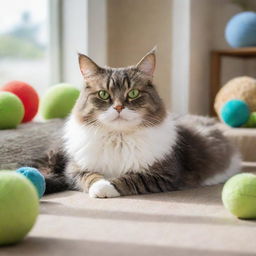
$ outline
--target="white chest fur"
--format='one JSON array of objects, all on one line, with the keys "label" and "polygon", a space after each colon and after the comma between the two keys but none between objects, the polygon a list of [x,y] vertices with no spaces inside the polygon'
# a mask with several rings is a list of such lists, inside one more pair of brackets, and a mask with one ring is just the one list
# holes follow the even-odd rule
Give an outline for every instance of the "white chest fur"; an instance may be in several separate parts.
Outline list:
[{"label": "white chest fur", "polygon": [[163,123],[157,126],[153,127],[144,128],[131,133],[110,132],[102,128],[87,127],[80,124],[71,116],[67,122],[64,130],[65,148],[69,155],[74,159],[76,163],[82,170],[95,171],[101,173],[103,173],[106,178],[117,177],[129,171],[137,172],[145,170],[157,160],[164,159],[165,155],[170,153],[175,142],[176,138],[176,130],[174,124],[168,116]]}]

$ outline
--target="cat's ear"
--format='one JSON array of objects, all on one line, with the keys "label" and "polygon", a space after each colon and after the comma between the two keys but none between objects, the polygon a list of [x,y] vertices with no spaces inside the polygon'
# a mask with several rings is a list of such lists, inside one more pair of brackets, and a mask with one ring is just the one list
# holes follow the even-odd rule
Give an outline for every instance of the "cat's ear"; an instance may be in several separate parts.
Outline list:
[{"label": "cat's ear", "polygon": [[101,68],[92,60],[87,56],[83,54],[78,53],[79,60],[79,64],[80,68],[82,74],[85,79],[98,74],[100,72]]},{"label": "cat's ear", "polygon": [[153,48],[153,49],[144,56],[136,66],[137,69],[143,73],[151,77],[153,77],[154,71],[155,71],[156,63],[156,47]]}]

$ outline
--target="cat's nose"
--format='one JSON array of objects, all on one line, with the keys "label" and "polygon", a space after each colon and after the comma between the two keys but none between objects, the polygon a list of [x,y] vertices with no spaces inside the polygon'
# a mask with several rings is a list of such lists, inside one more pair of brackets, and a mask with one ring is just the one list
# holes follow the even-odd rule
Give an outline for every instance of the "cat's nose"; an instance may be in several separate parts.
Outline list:
[{"label": "cat's nose", "polygon": [[124,108],[124,106],[122,105],[118,105],[113,107],[119,114]]}]

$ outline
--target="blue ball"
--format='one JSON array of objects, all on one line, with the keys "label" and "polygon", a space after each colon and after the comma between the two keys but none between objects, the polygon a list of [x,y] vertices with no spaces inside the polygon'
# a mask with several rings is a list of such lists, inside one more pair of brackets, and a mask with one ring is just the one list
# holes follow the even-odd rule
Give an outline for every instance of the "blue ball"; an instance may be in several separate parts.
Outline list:
[{"label": "blue ball", "polygon": [[249,118],[250,114],[250,110],[248,105],[244,101],[235,99],[234,99],[227,102],[222,106],[220,114],[221,114],[221,119],[227,124],[232,127],[239,127],[244,124],[246,123]]},{"label": "blue ball", "polygon": [[39,198],[40,198],[44,195],[46,187],[45,179],[43,175],[35,168],[29,167],[23,167],[16,170],[16,172],[24,175],[25,176],[32,182],[36,189],[38,193]]},{"label": "blue ball", "polygon": [[232,17],[228,23],[227,24],[225,31],[225,35],[226,39],[230,46],[235,47],[245,47],[256,46],[256,13],[251,11],[249,11],[245,12],[239,13]]}]

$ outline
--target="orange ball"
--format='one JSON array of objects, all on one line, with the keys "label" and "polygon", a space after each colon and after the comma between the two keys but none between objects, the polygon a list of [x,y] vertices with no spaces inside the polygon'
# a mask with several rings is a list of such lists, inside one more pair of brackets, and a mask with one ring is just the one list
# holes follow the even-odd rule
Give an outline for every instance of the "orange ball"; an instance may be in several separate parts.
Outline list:
[{"label": "orange ball", "polygon": [[11,81],[6,84],[0,88],[0,91],[7,91],[12,93],[19,97],[22,102],[24,106],[25,112],[24,117],[22,121],[23,123],[26,122],[30,121],[34,118],[38,111],[39,103],[39,98],[38,94],[34,88],[30,85],[24,82],[18,81]]}]

